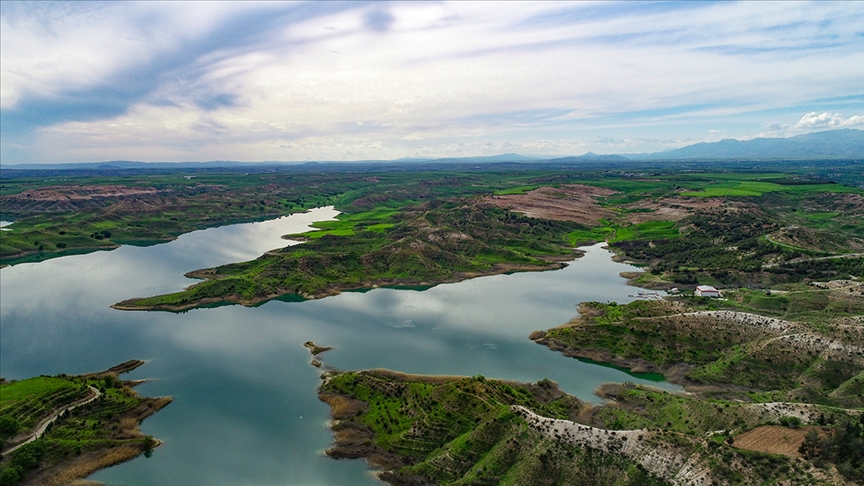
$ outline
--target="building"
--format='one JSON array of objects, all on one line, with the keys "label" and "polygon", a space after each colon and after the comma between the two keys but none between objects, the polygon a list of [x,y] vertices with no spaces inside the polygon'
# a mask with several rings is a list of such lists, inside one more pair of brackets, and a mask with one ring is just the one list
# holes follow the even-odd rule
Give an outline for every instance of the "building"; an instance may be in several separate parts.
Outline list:
[{"label": "building", "polygon": [[705,285],[701,285],[696,287],[695,295],[702,297],[720,297],[720,293],[715,287]]}]

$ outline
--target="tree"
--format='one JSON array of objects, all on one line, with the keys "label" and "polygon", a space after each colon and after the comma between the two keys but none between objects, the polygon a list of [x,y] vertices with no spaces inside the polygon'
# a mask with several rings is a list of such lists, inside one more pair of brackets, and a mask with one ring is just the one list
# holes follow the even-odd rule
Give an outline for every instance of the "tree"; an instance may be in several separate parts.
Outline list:
[{"label": "tree", "polygon": [[12,436],[19,430],[20,426],[18,420],[13,417],[9,416],[0,416],[0,435]]}]

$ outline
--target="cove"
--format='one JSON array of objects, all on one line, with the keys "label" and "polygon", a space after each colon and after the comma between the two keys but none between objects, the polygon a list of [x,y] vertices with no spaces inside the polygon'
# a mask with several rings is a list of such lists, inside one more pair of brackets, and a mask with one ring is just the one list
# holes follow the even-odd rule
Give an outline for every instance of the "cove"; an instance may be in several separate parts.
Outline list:
[{"label": "cove", "polygon": [[321,455],[333,438],[327,426],[329,408],[318,400],[319,370],[311,366],[306,340],[335,348],[322,355],[325,365],[344,370],[383,368],[418,374],[475,375],[521,381],[555,380],[564,390],[585,400],[599,401],[591,392],[600,383],[630,381],[677,389],[674,385],[640,379],[616,369],[564,357],[528,340],[531,331],[561,325],[577,315],[577,304],[587,300],[629,302],[634,291],[618,274],[635,267],[611,261],[611,253],[598,245],[585,248],[586,254],[562,270],[490,276],[424,289],[382,288],[307,301],[274,300],[257,307],[227,306],[192,310],[184,313],[114,311],[108,306],[126,298],[172,292],[195,282],[182,276],[193,269],[255,258],[269,249],[294,243],[278,238],[283,234],[302,232],[314,221],[334,218],[337,213],[330,207],[267,222],[241,224],[189,233],[172,242],[150,247],[123,246],[115,250],[16,265],[0,270],[0,374],[10,380],[43,374],[86,373],[134,358],[149,360],[149,364],[127,375],[127,379],[152,379],[138,388],[146,396],[172,395],[175,402],[143,423],[142,430],[165,442],[149,459],[143,457],[96,473],[90,478],[111,485],[317,484],[336,485],[378,484],[362,461],[337,461]]}]

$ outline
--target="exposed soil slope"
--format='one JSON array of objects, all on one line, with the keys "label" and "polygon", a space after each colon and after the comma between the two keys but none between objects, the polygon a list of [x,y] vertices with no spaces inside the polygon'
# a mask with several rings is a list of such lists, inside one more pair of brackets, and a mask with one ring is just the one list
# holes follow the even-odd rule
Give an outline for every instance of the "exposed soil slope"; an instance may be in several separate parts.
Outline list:
[{"label": "exposed soil slope", "polygon": [[484,200],[496,206],[536,218],[576,222],[590,226],[594,226],[602,219],[613,216],[614,212],[599,205],[595,198],[599,196],[608,196],[617,192],[609,189],[583,185],[567,185],[559,187],[543,187],[532,190],[525,194],[503,195],[489,196]]}]

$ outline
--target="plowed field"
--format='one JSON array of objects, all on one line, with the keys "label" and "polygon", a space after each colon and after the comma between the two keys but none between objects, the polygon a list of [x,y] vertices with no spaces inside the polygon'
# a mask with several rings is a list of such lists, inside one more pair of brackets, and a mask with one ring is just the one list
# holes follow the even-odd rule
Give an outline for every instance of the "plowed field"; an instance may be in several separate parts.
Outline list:
[{"label": "plowed field", "polygon": [[796,458],[800,457],[798,450],[808,432],[813,429],[821,432],[821,428],[812,426],[795,429],[781,426],[762,426],[734,437],[734,447],[749,450],[778,454]]}]

